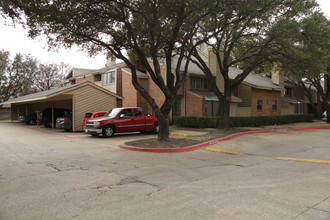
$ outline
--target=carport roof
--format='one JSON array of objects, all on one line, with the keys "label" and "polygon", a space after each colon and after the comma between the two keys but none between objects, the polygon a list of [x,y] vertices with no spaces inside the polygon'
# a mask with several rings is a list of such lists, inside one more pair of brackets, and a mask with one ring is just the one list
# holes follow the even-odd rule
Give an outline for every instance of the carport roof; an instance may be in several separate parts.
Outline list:
[{"label": "carport roof", "polygon": [[87,85],[94,87],[107,93],[116,97],[117,98],[122,99],[124,98],[114,93],[90,82],[83,82],[85,83],[76,84],[68,86],[57,88],[50,90],[45,91],[31,94],[12,99],[9,100],[0,104],[13,104],[17,103],[30,102],[48,99],[59,95],[65,94],[65,93]]}]

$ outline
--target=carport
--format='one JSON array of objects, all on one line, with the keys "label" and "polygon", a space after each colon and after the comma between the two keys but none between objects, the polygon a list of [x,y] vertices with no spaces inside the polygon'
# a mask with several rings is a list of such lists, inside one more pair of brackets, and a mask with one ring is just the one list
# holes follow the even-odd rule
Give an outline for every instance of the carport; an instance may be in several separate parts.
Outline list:
[{"label": "carport", "polygon": [[[107,111],[117,106],[117,99],[124,99],[108,90],[89,82],[84,82],[84,83],[58,88],[51,90],[35,93],[9,100],[0,104],[11,104],[11,121],[18,120],[19,116],[25,116],[33,112],[40,112],[46,108],[52,108],[53,112],[55,108],[62,108],[72,110],[72,119],[73,125],[72,127],[73,131],[78,131],[82,129],[81,126],[85,113],[93,111]],[[52,126],[54,129],[54,124]]]}]

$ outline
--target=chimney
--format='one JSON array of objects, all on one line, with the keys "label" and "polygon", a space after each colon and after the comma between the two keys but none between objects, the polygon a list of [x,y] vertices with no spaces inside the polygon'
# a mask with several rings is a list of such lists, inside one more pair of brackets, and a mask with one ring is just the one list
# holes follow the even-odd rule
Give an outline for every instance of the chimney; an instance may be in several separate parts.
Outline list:
[{"label": "chimney", "polygon": [[278,72],[280,71],[274,71],[273,73],[272,71],[271,78],[273,82],[274,83],[283,89],[281,91],[281,96],[284,96],[285,89],[284,86],[284,78],[282,74],[280,73]]},{"label": "chimney", "polygon": [[[221,92],[222,91],[223,93],[224,89],[224,79],[220,71],[219,64],[218,64],[216,55],[210,48],[209,53],[209,57],[208,55],[209,61],[209,68],[214,76],[216,77],[216,82]],[[222,56],[220,57],[223,57],[223,55],[221,54]]]},{"label": "chimney", "polygon": [[116,58],[114,57],[108,57],[107,60],[106,66],[109,67],[107,66],[111,66],[115,64],[116,64]]},{"label": "chimney", "polygon": [[107,61],[105,66],[108,67],[113,65],[116,64],[116,58],[112,53],[108,52],[106,57]]}]

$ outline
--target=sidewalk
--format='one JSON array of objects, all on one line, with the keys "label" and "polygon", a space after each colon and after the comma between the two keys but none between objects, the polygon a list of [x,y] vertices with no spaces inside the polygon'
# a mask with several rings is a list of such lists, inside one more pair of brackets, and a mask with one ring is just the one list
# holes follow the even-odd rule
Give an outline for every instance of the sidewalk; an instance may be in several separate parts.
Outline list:
[{"label": "sidewalk", "polygon": [[[330,129],[330,124],[320,121],[309,123],[298,123],[282,125],[275,125],[260,127],[254,127],[244,128],[244,132],[233,133],[229,135],[211,140],[206,141],[198,144],[186,147],[176,148],[161,148],[157,147],[153,148],[147,147],[140,147],[125,145],[119,146],[124,149],[136,151],[148,152],[161,153],[167,153],[182,152],[194,150],[210,146],[226,140],[245,135],[252,134],[264,133],[279,132],[283,132],[303,130],[307,130]],[[174,137],[175,135],[180,136],[185,136],[185,138],[203,136],[209,134],[209,131],[196,131],[176,129],[170,131]]]}]

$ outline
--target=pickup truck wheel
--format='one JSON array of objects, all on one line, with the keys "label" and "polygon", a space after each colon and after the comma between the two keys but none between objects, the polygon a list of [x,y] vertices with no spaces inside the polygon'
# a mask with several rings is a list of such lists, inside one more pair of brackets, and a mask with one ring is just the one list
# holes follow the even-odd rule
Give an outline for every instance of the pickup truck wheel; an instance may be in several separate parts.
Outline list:
[{"label": "pickup truck wheel", "polygon": [[102,133],[104,137],[111,137],[113,136],[115,132],[114,127],[110,125],[107,125],[103,127]]},{"label": "pickup truck wheel", "polygon": [[157,121],[154,125],[152,132],[155,134],[158,134],[159,132],[159,124]]}]

